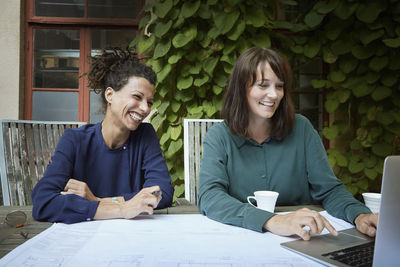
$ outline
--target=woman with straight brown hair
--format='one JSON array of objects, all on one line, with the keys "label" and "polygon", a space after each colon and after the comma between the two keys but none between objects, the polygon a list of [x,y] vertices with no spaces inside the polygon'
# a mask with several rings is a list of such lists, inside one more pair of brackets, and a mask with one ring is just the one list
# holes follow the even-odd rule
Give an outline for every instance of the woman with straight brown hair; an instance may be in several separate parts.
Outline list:
[{"label": "woman with straight brown hair", "polygon": [[332,171],[319,135],[305,116],[295,114],[290,95],[292,80],[291,71],[287,62],[279,53],[267,48],[254,47],[245,51],[237,60],[228,83],[222,113],[224,121],[210,128],[203,143],[203,153],[199,181],[199,208],[202,213],[215,220],[261,232],[268,231],[280,235],[287,236],[295,234],[306,240],[312,235],[321,233],[325,228],[334,235],[338,234],[328,220],[317,212],[304,208],[288,214],[277,214],[256,208],[247,202],[247,197],[252,196],[255,191],[266,190],[278,192],[277,206],[320,204],[332,215],[355,224],[358,230],[371,236],[375,235],[378,214],[374,214],[364,205],[352,196]]}]

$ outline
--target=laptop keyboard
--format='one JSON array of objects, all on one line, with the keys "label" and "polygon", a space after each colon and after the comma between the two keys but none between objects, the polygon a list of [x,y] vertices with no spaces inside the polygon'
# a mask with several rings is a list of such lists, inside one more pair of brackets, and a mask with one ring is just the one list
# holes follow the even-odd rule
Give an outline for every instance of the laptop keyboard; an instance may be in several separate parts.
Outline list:
[{"label": "laptop keyboard", "polygon": [[364,244],[344,249],[321,255],[329,258],[351,266],[372,266],[373,258],[374,246],[374,242]]}]

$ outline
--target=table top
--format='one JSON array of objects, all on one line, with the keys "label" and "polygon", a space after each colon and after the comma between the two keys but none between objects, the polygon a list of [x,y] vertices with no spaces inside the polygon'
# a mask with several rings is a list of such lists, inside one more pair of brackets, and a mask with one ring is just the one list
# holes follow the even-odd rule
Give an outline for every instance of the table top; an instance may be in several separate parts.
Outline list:
[{"label": "table top", "polygon": [[[32,206],[0,206],[0,227],[0,259],[12,250],[26,241],[50,227],[53,223],[45,222],[40,222],[33,219],[32,214]],[[23,211],[27,216],[27,222],[22,227],[16,228],[12,228],[5,224],[4,220],[8,213],[12,212],[15,211]],[[155,214],[199,214],[198,207],[190,205],[186,205],[182,206],[176,206],[164,209],[155,210]],[[303,207],[306,207],[314,210],[321,211],[322,207],[315,205],[308,205],[304,206],[292,206],[276,207],[276,212],[283,212],[296,210]]]}]

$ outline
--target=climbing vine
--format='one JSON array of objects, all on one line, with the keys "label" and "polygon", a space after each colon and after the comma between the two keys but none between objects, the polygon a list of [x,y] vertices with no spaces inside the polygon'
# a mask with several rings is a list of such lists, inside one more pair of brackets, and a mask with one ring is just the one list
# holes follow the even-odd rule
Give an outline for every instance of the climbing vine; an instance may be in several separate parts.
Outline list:
[{"label": "climbing vine", "polygon": [[[273,47],[286,55],[291,62],[308,62],[319,56],[328,67],[326,76],[312,81],[313,88],[327,92],[324,107],[331,114],[329,125],[324,125],[323,136],[331,141],[331,148],[327,151],[329,160],[337,175],[354,195],[368,190],[379,191],[384,156],[400,152],[400,89],[399,85],[400,55],[398,49],[400,45],[400,4],[393,0],[374,0],[361,2],[349,0],[315,1],[312,5],[306,1],[282,0],[278,1],[250,0],[200,0],[194,1],[172,0],[162,0],[146,6],[139,27],[142,33],[130,44],[137,47],[139,52],[149,57],[148,62],[157,73],[158,79],[154,106],[158,112],[151,121],[158,134],[175,189],[175,197],[180,197],[184,192],[183,149],[183,118],[218,118],[223,98],[223,89],[237,57],[246,49],[253,46]],[[284,16],[284,10],[297,10],[295,16]]]}]

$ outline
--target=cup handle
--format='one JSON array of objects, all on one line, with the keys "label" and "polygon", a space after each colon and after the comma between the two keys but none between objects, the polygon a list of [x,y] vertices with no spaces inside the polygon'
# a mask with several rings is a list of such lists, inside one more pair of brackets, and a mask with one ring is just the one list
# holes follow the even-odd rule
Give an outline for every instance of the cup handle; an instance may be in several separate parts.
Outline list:
[{"label": "cup handle", "polygon": [[256,198],[253,196],[248,196],[247,199],[248,203],[255,207],[257,207],[252,203],[251,203],[250,199],[254,199],[256,202]]}]

